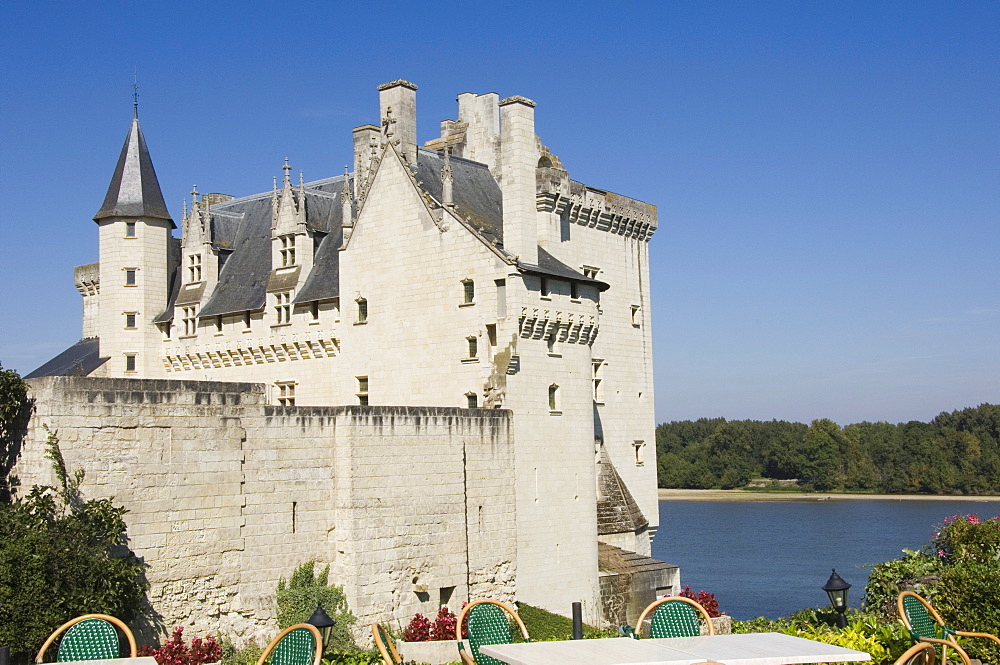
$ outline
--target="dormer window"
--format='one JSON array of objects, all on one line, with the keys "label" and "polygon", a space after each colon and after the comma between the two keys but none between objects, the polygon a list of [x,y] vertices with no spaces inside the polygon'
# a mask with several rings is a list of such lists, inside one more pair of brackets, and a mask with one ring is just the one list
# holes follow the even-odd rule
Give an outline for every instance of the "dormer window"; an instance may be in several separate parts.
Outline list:
[{"label": "dormer window", "polygon": [[202,281],[202,257],[200,253],[188,255],[188,283],[196,283]]},{"label": "dormer window", "polygon": [[463,299],[462,304],[467,305],[475,304],[475,283],[472,279],[467,279],[462,281],[463,287]]},{"label": "dormer window", "polygon": [[282,267],[290,267],[295,265],[296,259],[295,249],[296,241],[295,235],[286,235],[280,237],[280,252]]}]

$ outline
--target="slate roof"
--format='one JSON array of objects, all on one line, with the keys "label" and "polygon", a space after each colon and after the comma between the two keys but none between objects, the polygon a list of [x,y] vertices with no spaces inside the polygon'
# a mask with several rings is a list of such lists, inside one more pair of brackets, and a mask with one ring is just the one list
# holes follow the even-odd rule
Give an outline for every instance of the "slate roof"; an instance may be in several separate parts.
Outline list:
[{"label": "slate roof", "polygon": [[82,339],[22,378],[29,379],[47,376],[86,376],[106,362],[108,358],[100,358],[98,337]]},{"label": "slate roof", "polygon": [[94,217],[95,222],[112,217],[144,217],[170,221],[172,229],[176,227],[168,212],[137,117],[134,117],[121,152],[103,204]]},{"label": "slate roof", "polygon": [[[271,245],[272,191],[211,205],[210,226],[213,245],[220,251],[220,271],[218,283],[197,316],[204,317],[263,310],[269,283],[272,277]],[[350,176],[337,176],[306,184],[306,224],[315,233],[319,243],[315,250],[313,266],[294,299],[295,304],[339,297],[339,257],[343,239],[341,194],[346,177],[353,192],[354,182]],[[503,252],[502,192],[487,165],[458,157],[452,157],[454,212],[468,223],[483,240]],[[439,202],[442,196],[441,171],[443,155],[437,151],[419,148],[415,177],[424,193]],[[540,247],[538,265],[518,263],[518,268],[524,271],[592,284],[604,291],[608,284],[587,277],[554,257],[551,253]],[[172,282],[167,308],[154,319],[157,324],[170,321],[183,288],[179,270]],[[299,197],[298,188],[293,188],[294,196]]]},{"label": "slate roof", "polygon": [[634,533],[648,526],[648,521],[644,516],[625,484],[614,467],[606,451],[602,449],[598,481],[600,491],[597,506],[598,534],[601,535],[630,532]]},{"label": "slate roof", "polygon": [[676,570],[678,566],[598,541],[598,558],[600,567],[617,573],[630,575],[665,570]]}]

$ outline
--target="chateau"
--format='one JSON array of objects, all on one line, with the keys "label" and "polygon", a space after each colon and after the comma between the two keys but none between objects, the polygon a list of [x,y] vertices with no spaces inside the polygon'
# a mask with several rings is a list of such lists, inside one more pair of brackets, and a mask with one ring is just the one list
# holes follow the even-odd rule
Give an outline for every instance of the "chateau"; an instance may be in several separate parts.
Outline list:
[{"label": "chateau", "polygon": [[613,621],[678,583],[676,568],[648,558],[658,525],[647,246],[658,224],[655,206],[573,181],[557,156],[534,134],[535,103],[521,96],[459,94],[457,120],[443,120],[439,139],[417,143],[416,84],[398,80],[379,86],[378,123],[353,130],[353,171],[312,182],[293,177],[287,161],[267,192],[240,197],[194,191],[177,227],[165,204],[136,113],[96,220],[100,261],[75,268],[75,283],[83,297],[83,340],[27,376],[37,409],[16,470],[22,483],[49,482],[42,423],[57,431],[69,466],[87,470],[84,490],[125,504],[133,549],[150,564],[151,601],[166,623],[246,636],[265,635],[273,625],[275,583],[305,560],[327,564],[360,620],[407,620],[413,613],[484,596],[515,599],[566,614],[574,601],[583,601],[588,622]]}]

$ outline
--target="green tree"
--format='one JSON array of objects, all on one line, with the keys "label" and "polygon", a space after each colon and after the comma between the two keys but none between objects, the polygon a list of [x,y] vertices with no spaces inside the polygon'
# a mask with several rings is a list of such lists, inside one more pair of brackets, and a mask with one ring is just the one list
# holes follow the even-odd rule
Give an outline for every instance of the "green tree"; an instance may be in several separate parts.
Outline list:
[{"label": "green tree", "polygon": [[0,363],[0,502],[10,502],[15,484],[10,475],[19,453],[21,444],[31,411],[31,402],[27,396],[27,385],[14,370],[4,370]]},{"label": "green tree", "polygon": [[54,433],[49,433],[47,454],[61,483],[58,488],[33,486],[24,498],[0,504],[0,644],[10,645],[14,662],[27,663],[51,631],[69,619],[84,613],[104,613],[116,616],[133,626],[147,619],[145,565],[128,549],[124,517],[126,510],[107,499],[84,500],[79,491],[84,473],[68,474]]},{"label": "green tree", "polygon": [[332,630],[329,642],[325,646],[326,652],[346,653],[357,651],[350,628],[357,621],[349,608],[342,587],[328,584],[329,572],[329,565],[317,573],[315,569],[315,562],[311,561],[296,567],[288,583],[283,577],[279,581],[277,589],[278,620],[279,628],[283,629],[295,624],[305,622],[320,604],[336,623]]},{"label": "green tree", "polygon": [[817,491],[829,491],[842,487],[843,483],[840,461],[842,448],[846,447],[843,433],[837,424],[828,419],[819,419],[812,422],[803,440],[803,455],[806,461],[801,470],[800,478],[814,487]]}]

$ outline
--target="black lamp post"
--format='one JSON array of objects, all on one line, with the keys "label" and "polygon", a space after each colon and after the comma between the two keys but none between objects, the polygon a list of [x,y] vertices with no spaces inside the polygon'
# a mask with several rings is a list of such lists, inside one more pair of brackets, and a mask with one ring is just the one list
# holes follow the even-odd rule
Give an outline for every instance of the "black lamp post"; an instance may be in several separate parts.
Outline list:
[{"label": "black lamp post", "polygon": [[822,589],[827,592],[831,604],[838,614],[837,619],[837,626],[844,629],[847,625],[845,613],[847,609],[847,594],[851,585],[838,575],[834,568],[832,574]]},{"label": "black lamp post", "polygon": [[316,609],[309,619],[305,623],[309,624],[315,627],[319,630],[322,640],[322,647],[325,652],[329,640],[331,631],[336,622],[331,618],[323,608],[321,604],[318,604]]}]

